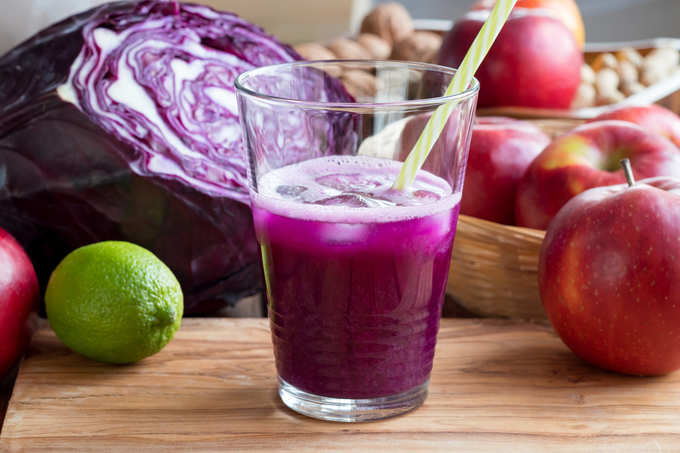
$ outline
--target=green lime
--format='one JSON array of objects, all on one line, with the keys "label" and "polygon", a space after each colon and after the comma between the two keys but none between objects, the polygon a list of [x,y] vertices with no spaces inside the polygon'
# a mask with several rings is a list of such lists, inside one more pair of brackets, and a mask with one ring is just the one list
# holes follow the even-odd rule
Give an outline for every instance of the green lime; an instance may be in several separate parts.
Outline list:
[{"label": "green lime", "polygon": [[137,245],[126,242],[107,241],[93,244],[74,250],[59,264],[50,277],[45,295],[46,309],[50,324],[59,339],[72,350],[97,361],[120,364],[135,362],[158,352],[171,340],[180,326],[183,310],[183,296],[180,285],[171,270],[151,252]]}]

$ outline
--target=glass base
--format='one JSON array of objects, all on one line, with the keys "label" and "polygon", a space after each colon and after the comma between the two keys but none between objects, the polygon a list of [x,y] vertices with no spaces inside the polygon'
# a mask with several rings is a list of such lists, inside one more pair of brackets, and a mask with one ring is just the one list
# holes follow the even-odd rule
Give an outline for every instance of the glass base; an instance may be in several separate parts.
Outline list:
[{"label": "glass base", "polygon": [[306,392],[291,385],[279,377],[279,395],[283,403],[291,409],[301,414],[314,418],[328,421],[347,422],[358,422],[382,419],[406,413],[420,406],[426,398],[429,381],[405,392],[399,394],[376,398],[360,399],[330,398]]}]

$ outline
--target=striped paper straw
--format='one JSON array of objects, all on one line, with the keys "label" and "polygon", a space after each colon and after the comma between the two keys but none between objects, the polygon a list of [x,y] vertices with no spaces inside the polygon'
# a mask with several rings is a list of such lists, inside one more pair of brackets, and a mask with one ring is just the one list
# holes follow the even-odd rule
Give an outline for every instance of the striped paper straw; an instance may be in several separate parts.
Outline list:
[{"label": "striped paper straw", "polygon": [[[498,0],[469,49],[446,91],[445,96],[461,93],[469,86],[475,73],[491,47],[508,17],[517,0]],[[438,107],[428,121],[422,133],[404,162],[399,175],[393,187],[402,190],[411,185],[442,131],[450,115],[458,102],[452,101]]]}]

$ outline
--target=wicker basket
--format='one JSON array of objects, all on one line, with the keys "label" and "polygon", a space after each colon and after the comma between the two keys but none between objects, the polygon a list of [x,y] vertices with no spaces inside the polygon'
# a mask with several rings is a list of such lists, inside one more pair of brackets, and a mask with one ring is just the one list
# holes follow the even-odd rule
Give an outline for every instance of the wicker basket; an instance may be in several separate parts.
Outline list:
[{"label": "wicker basket", "polygon": [[537,268],[539,252],[545,231],[503,225],[467,216],[461,215],[459,219],[447,288],[447,292],[460,306],[477,315],[493,317],[503,317],[527,319],[546,319],[540,300],[537,279]]},{"label": "wicker basket", "polygon": [[[540,300],[537,277],[537,264],[544,231],[504,225],[463,215],[459,218],[446,293],[452,301],[474,315],[490,317],[503,317],[534,320],[546,320]],[[552,138],[567,132],[582,123],[582,119],[536,119],[531,121]],[[455,307],[446,307],[447,312],[456,312]]]}]

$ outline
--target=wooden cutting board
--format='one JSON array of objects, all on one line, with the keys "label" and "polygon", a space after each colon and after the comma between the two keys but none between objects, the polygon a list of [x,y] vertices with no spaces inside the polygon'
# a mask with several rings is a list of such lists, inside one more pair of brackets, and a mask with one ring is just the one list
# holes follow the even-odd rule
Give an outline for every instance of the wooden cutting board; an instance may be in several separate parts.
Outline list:
[{"label": "wooden cutting board", "polygon": [[277,397],[268,325],[265,319],[187,319],[173,342],[160,353],[133,366],[111,366],[95,363],[66,350],[46,326],[38,334],[27,359],[22,364],[0,437],[0,451],[136,451],[350,451],[579,452],[680,452],[680,373],[660,378],[636,378],[607,373],[590,367],[573,357],[548,327],[508,321],[443,319],[429,395],[425,405],[410,414],[382,421],[359,424],[330,423],[309,419],[284,408]]}]

